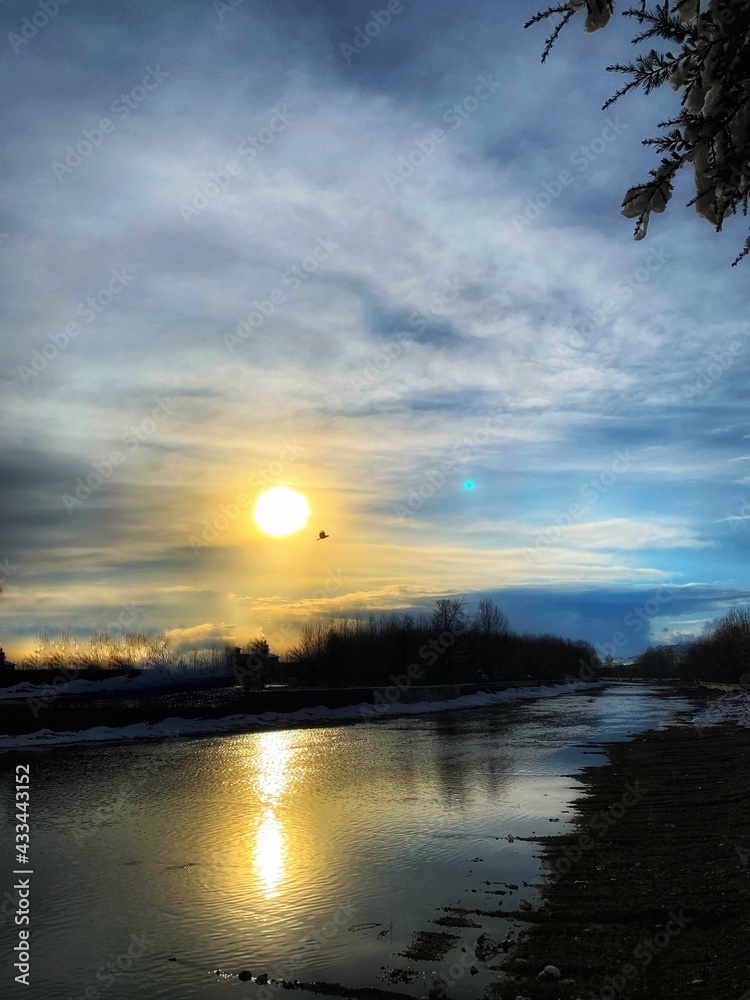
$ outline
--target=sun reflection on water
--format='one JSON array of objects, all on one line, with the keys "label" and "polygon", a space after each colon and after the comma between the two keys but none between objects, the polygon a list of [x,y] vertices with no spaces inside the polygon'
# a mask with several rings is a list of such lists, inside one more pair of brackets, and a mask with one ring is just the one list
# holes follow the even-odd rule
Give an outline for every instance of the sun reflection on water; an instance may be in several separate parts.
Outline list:
[{"label": "sun reflection on water", "polygon": [[254,839],[253,849],[254,867],[259,884],[265,891],[266,899],[279,895],[279,885],[285,879],[289,847],[280,812],[284,797],[294,784],[290,764],[295,754],[292,746],[293,732],[269,732],[256,735],[253,741],[254,753],[248,759],[249,774],[248,779],[253,791],[263,808],[262,813],[254,818],[251,824],[251,835]]},{"label": "sun reflection on water", "polygon": [[285,871],[285,844],[282,824],[270,808],[264,812],[256,831],[256,837],[254,858],[256,871],[259,881],[265,889],[266,899],[279,895],[277,887],[284,877]]}]

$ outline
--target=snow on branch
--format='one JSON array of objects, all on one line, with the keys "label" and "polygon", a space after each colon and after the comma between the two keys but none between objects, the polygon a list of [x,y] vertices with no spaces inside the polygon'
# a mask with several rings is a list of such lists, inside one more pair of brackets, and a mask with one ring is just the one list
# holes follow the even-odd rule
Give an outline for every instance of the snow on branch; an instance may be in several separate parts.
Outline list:
[{"label": "snow on branch", "polygon": [[[642,141],[664,156],[659,167],[651,171],[648,182],[629,188],[622,203],[622,215],[636,219],[635,239],[642,239],[646,234],[650,214],[663,212],[672,194],[674,176],[686,163],[692,166],[696,195],[688,204],[694,205],[698,214],[720,232],[725,218],[740,212],[746,217],[750,192],[750,3],[746,0],[664,0],[649,7],[648,0],[639,0],[638,4],[623,11],[624,16],[635,18],[639,26],[633,45],[659,38],[670,48],[666,51],[651,50],[632,61],[607,67],[608,71],[625,74],[629,79],[604,105],[604,110],[630,91],[641,88],[647,95],[667,83],[673,91],[680,92],[680,113],[657,127],[665,130],[661,135]],[[537,13],[524,27],[556,15],[560,19],[546,42],[541,62],[546,59],[562,28],[579,12],[585,15],[584,31],[590,33],[607,25],[614,10],[614,0],[570,0]],[[733,265],[750,254],[750,235]]]}]

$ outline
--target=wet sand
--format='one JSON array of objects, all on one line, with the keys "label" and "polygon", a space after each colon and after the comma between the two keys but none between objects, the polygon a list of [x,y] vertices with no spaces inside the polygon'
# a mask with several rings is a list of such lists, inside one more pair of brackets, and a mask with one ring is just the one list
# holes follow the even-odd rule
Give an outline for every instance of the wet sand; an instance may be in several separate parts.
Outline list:
[{"label": "wet sand", "polygon": [[[676,726],[639,735],[631,742],[607,745],[608,765],[589,767],[577,776],[584,784],[584,796],[577,800],[573,831],[561,835],[533,838],[540,844],[548,879],[539,887],[544,905],[534,913],[518,914],[529,922],[529,934],[507,959],[497,964],[499,981],[487,991],[489,997],[506,998],[612,998],[741,1000],[750,987],[750,730],[727,724],[708,728]],[[549,963],[559,968],[561,980],[537,980],[537,973]]]}]

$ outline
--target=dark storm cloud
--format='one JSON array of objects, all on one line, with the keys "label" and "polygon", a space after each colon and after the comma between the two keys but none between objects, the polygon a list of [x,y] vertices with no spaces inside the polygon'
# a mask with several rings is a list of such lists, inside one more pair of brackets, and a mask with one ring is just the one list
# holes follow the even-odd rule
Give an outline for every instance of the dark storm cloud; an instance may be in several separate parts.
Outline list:
[{"label": "dark storm cloud", "polygon": [[570,638],[586,638],[597,646],[601,655],[631,656],[641,652],[647,645],[667,640],[658,634],[662,618],[674,621],[685,617],[698,618],[708,623],[720,609],[735,603],[746,603],[750,597],[750,590],[664,583],[620,590],[548,588],[501,589],[471,596],[472,604],[482,598],[488,598],[496,602],[507,615],[514,631],[531,633],[550,632]]}]

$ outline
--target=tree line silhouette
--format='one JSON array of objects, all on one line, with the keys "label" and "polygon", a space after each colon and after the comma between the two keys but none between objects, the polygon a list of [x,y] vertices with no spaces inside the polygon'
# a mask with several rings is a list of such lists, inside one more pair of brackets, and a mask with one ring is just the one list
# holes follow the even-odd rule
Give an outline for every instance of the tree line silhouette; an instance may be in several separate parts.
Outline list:
[{"label": "tree line silhouette", "polygon": [[704,680],[723,683],[740,683],[750,687],[750,609],[735,607],[705,631],[701,637],[689,644],[681,657],[675,657],[673,648],[666,646],[649,647],[636,661],[635,670],[642,677],[678,677],[685,680]]},{"label": "tree line silhouette", "polygon": [[578,676],[582,664],[589,665],[598,662],[594,648],[590,643],[562,638],[551,634],[533,635],[513,633],[505,614],[490,600],[482,600],[473,616],[468,615],[464,597],[437,599],[432,615],[415,616],[409,613],[394,613],[381,617],[314,620],[303,626],[298,643],[287,652],[286,659],[292,661],[300,684],[336,687],[392,683],[392,675],[407,673],[415,684],[467,683],[482,680],[538,680]]}]

